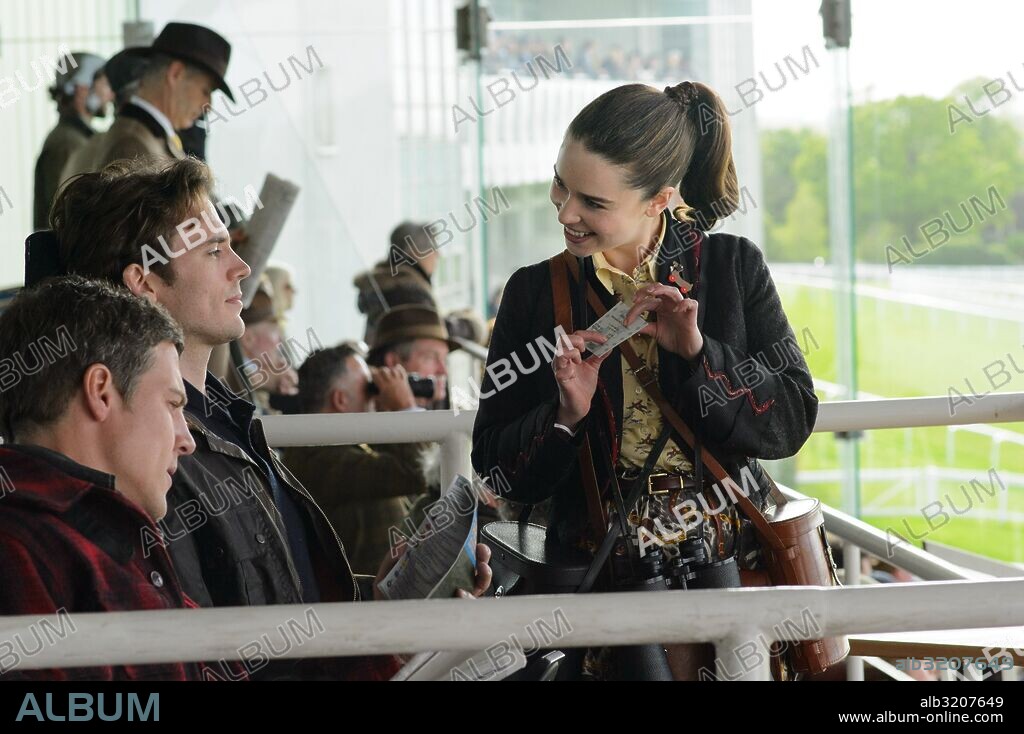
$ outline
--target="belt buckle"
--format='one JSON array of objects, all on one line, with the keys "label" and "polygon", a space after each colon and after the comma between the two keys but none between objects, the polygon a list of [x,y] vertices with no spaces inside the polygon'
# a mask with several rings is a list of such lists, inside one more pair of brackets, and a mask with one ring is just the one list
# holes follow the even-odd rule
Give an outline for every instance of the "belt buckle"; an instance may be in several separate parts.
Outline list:
[{"label": "belt buckle", "polygon": [[[669,473],[661,472],[663,473],[653,473],[648,476],[647,483],[648,494],[651,496],[667,495],[671,492],[683,488],[684,482],[682,477]],[[667,477],[669,476],[673,476],[679,479],[679,486],[669,489],[655,489],[653,485],[654,478]]]}]

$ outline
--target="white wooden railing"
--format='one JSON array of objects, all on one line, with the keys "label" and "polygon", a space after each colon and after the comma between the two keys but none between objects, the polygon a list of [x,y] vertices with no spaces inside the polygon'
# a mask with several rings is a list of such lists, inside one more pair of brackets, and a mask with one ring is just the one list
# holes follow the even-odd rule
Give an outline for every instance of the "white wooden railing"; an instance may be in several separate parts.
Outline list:
[{"label": "white wooden railing", "polygon": [[[305,644],[284,645],[281,658],[452,650],[486,650],[546,619],[559,612],[566,625],[552,645],[563,647],[664,642],[714,642],[722,676],[733,679],[769,679],[766,646],[771,640],[800,638],[794,630],[809,618],[814,620],[813,637],[860,633],[1018,626],[1024,624],[1024,579],[973,580],[981,577],[908,544],[893,545],[883,532],[835,509],[825,507],[826,527],[843,540],[845,565],[855,570],[846,580],[856,582],[860,548],[885,558],[930,583],[835,588],[793,587],[688,591],[682,592],[516,597],[475,601],[438,600],[81,614],[74,614],[75,631],[19,662],[21,668],[36,668],[245,658],[239,651],[290,621],[309,620],[312,613],[320,624]],[[463,411],[458,415],[442,412],[385,414],[280,416],[264,419],[267,436],[273,446],[424,441],[441,442],[443,487],[455,473],[470,474],[469,446],[475,412]],[[826,403],[820,406],[815,432],[1024,421],[1024,392],[985,396],[950,417],[945,397]],[[0,617],[0,640],[31,639],[40,617]],[[964,604],[964,599],[984,600],[985,604]]]}]

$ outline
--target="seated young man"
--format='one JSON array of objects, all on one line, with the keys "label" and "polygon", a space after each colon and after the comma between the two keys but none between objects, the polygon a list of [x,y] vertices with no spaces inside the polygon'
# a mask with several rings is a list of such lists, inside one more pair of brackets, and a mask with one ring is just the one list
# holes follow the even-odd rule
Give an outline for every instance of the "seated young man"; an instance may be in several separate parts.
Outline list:
[{"label": "seated young man", "polygon": [[167,511],[166,496],[179,461],[195,449],[182,412],[186,398],[178,361],[183,345],[181,331],[163,308],[97,281],[70,277],[51,279],[18,295],[0,317],[0,353],[9,369],[0,374],[0,428],[5,442],[0,449],[0,615],[70,615],[55,636],[43,626],[0,645],[0,679],[81,680],[188,680],[202,677],[201,665],[189,663],[124,665],[63,669],[21,669],[44,642],[60,645],[60,635],[71,635],[75,613],[197,607],[184,593],[164,546],[143,541],[158,536],[156,523]]},{"label": "seated young man", "polygon": [[[180,362],[187,395],[186,420],[198,448],[182,460],[168,497],[169,509],[165,522],[169,551],[186,592],[202,606],[237,606],[359,600],[361,594],[340,541],[320,507],[269,447],[253,404],[234,395],[207,370],[213,348],[238,338],[243,333],[241,283],[252,271],[232,249],[230,239],[209,198],[213,183],[208,167],[194,159],[183,159],[157,169],[115,166],[74,179],[63,189],[54,205],[53,220],[59,242],[60,266],[70,272],[105,279],[165,307],[184,330],[184,347]],[[394,658],[360,658],[333,668],[330,674],[344,678],[387,678],[398,669]],[[489,550],[479,545],[476,596],[490,585]],[[380,579],[394,563],[389,553],[377,575]]]}]

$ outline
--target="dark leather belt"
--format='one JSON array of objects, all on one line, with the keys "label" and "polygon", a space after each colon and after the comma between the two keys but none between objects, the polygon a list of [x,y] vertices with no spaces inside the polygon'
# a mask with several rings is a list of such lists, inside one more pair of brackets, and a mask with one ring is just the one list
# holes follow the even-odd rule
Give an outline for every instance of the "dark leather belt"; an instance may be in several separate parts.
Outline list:
[{"label": "dark leather belt", "polygon": [[[696,490],[696,483],[692,477],[669,473],[653,473],[647,479],[647,494],[652,495],[661,495],[680,490]],[[620,477],[627,482],[635,482],[638,477],[626,474]]]},{"label": "dark leather belt", "polygon": [[665,473],[656,473],[650,475],[648,479],[648,492],[653,495],[662,494],[668,494],[669,492],[683,490],[696,490],[696,483],[693,478],[675,474]]}]

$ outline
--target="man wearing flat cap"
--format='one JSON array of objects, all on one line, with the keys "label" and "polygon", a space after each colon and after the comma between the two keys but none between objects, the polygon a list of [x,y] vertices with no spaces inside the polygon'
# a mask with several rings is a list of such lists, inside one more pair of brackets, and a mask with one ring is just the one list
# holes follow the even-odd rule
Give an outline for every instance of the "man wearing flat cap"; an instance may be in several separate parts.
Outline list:
[{"label": "man wearing flat cap", "polygon": [[447,397],[447,359],[450,352],[461,346],[450,338],[445,322],[435,310],[426,306],[404,305],[394,307],[385,313],[378,322],[367,361],[372,366],[393,368],[400,365],[408,372],[435,379],[436,389],[433,398],[417,398],[417,404],[426,408],[444,408]]},{"label": "man wearing flat cap", "polygon": [[137,92],[121,110],[117,120],[104,137],[101,148],[90,169],[96,172],[112,161],[144,157],[168,161],[186,157],[181,140],[175,131],[190,128],[210,103],[213,90],[220,90],[233,102],[233,96],[224,79],[231,52],[231,45],[216,32],[199,25],[173,22],[166,25],[150,47],[128,49],[129,53],[147,59],[148,63],[142,75]]},{"label": "man wearing flat cap", "polygon": [[389,309],[403,305],[415,305],[426,306],[436,310],[437,306],[433,292],[432,278],[441,257],[428,231],[429,224],[406,221],[397,226],[391,233],[388,257],[375,264],[373,268],[358,274],[352,283],[358,290],[357,307],[367,318],[364,336],[365,342],[372,343],[378,321]]}]

